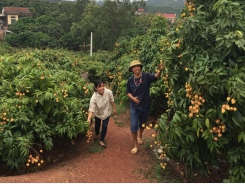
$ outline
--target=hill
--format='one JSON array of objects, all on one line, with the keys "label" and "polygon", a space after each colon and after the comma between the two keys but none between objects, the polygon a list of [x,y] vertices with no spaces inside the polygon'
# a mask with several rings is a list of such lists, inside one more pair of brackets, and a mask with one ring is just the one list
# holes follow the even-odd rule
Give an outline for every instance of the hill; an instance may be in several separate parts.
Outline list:
[{"label": "hill", "polygon": [[[176,8],[178,9],[183,7],[184,3],[185,0],[146,0],[146,5],[149,6],[160,6],[169,7]],[[75,0],[43,0],[41,1],[54,2],[69,1],[77,1]],[[98,0],[96,1],[100,4],[103,3],[104,0]],[[130,0],[132,1],[134,0]]]},{"label": "hill", "polygon": [[148,0],[147,2],[146,0],[146,5],[149,6],[157,6],[166,7],[170,7],[176,9],[182,9],[184,5],[184,1],[186,0]]}]

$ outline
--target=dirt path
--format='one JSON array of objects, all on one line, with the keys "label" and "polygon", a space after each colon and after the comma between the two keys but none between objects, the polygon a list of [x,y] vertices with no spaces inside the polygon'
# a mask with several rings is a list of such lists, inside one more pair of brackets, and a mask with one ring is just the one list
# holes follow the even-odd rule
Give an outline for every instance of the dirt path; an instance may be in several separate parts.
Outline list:
[{"label": "dirt path", "polygon": [[[145,173],[154,165],[152,157],[147,149],[144,145],[140,145],[139,151],[135,156],[130,153],[133,145],[129,127],[129,115],[123,114],[114,119],[115,118],[110,118],[108,130],[106,138],[107,148],[101,153],[88,153],[87,149],[93,146],[94,141],[87,143],[85,139],[79,140],[76,143],[76,153],[72,154],[72,158],[67,159],[64,161],[53,164],[49,167],[41,171],[23,175],[0,177],[0,183],[11,183],[15,182],[22,183],[52,183],[56,182],[63,183],[69,182],[70,183],[90,183],[88,182],[97,183],[143,183],[156,182],[156,181],[145,178]],[[151,131],[146,130],[143,137],[151,139]],[[124,127],[118,126],[114,121],[123,122]]]}]

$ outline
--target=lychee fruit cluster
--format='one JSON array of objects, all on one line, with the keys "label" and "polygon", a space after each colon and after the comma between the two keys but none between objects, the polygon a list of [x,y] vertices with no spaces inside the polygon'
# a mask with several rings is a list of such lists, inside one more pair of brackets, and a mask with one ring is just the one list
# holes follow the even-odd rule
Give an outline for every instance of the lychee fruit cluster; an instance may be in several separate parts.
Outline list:
[{"label": "lychee fruit cluster", "polygon": [[[185,6],[187,7],[188,13],[191,17],[194,16],[195,7],[194,2],[194,0],[186,0],[184,3]],[[187,14],[183,13],[182,12],[181,17],[185,17],[186,15]]]},{"label": "lychee fruit cluster", "polygon": [[173,106],[174,102],[175,101],[171,100],[171,93],[172,89],[168,82],[168,76],[169,78],[168,74],[164,74],[166,75],[161,78],[163,79],[165,86],[169,89],[167,90],[169,91],[165,92],[165,96],[168,100],[167,103],[169,106]]},{"label": "lychee fruit cluster", "polygon": [[21,99],[25,96],[25,92],[22,93],[18,91],[14,94],[17,96],[19,96],[20,100]]},{"label": "lychee fruit cluster", "polygon": [[63,97],[66,98],[68,96],[67,91],[68,90],[64,90],[64,92],[62,89],[63,95]]},{"label": "lychee fruit cluster", "polygon": [[161,146],[161,142],[160,141],[156,141],[155,139],[154,144],[154,145],[152,144],[151,143],[150,148],[156,147],[154,150],[156,154],[157,154],[159,159],[161,160],[160,165],[161,168],[164,169],[165,169],[167,164],[166,162],[162,162],[168,160],[166,153],[164,150],[164,147]]},{"label": "lychee fruit cluster", "polygon": [[237,111],[237,108],[233,106],[230,106],[229,103],[233,105],[237,102],[236,101],[234,98],[228,97],[227,98],[227,103],[222,105],[221,110],[221,111],[223,114],[227,111],[225,110],[230,111]]},{"label": "lychee fruit cluster", "polygon": [[[29,155],[29,157],[27,161],[26,166],[29,167],[32,163],[33,165],[36,164],[38,166],[42,166],[40,165],[44,163],[44,161],[41,157],[39,153],[37,156]],[[40,152],[41,153],[44,151],[41,149]]]},{"label": "lychee fruit cluster", "polygon": [[190,84],[186,83],[185,87],[186,91],[186,97],[190,99],[191,99],[191,105],[189,107],[189,112],[190,110],[189,117],[191,118],[196,114],[197,118],[198,116],[198,114],[200,110],[200,106],[205,102],[205,100],[201,95],[201,93],[196,93],[196,95],[193,91],[192,86],[191,88]]},{"label": "lychee fruit cluster", "polygon": [[224,123],[225,122],[223,122],[219,119],[218,119],[214,122],[218,125],[216,126],[215,126],[210,130],[210,134],[211,132],[214,136],[214,140],[217,141],[219,137],[222,137],[222,132],[223,134],[226,130],[226,127]]},{"label": "lychee fruit cluster", "polygon": [[162,78],[164,82],[163,82],[167,87],[168,83],[168,74],[164,74],[166,75],[162,77]]},{"label": "lychee fruit cluster", "polygon": [[93,134],[94,133],[90,130],[89,129],[86,133],[87,141],[87,143],[89,143],[91,138]]},{"label": "lychee fruit cluster", "polygon": [[[141,125],[143,126],[142,127],[147,129],[148,130],[152,129],[150,128],[155,128],[155,130],[158,126],[159,125],[155,122],[147,124],[146,123]],[[152,135],[152,138],[154,135],[156,134]]]},{"label": "lychee fruit cluster", "polygon": [[14,118],[13,117],[9,117],[9,115],[5,112],[3,112],[2,115],[0,113],[0,130],[1,132],[4,131],[5,124],[7,124],[9,122],[14,122]]},{"label": "lychee fruit cluster", "polygon": [[[156,140],[156,138],[157,134],[156,133],[152,133],[151,136],[154,140],[153,144],[150,144],[150,148],[153,149],[154,147],[154,152],[155,152],[160,160],[166,160],[166,154],[163,147],[161,145],[162,143],[161,142]],[[142,127],[144,127],[148,130],[151,130],[149,129],[154,128],[156,131],[159,126],[156,121],[155,125],[154,123],[149,123],[148,125],[146,124],[142,124]],[[167,163],[165,162],[161,162],[160,165],[161,168],[164,169],[166,168]]]}]

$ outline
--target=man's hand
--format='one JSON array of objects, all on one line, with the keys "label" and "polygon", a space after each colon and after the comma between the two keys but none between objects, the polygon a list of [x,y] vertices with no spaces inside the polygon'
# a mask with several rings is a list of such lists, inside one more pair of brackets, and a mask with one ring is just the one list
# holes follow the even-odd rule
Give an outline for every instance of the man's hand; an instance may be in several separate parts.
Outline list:
[{"label": "man's hand", "polygon": [[164,69],[164,65],[163,64],[159,64],[158,66],[158,70],[162,71]]},{"label": "man's hand", "polygon": [[141,103],[139,102],[141,101],[137,99],[139,98],[135,97],[134,96],[133,101],[137,104]]}]

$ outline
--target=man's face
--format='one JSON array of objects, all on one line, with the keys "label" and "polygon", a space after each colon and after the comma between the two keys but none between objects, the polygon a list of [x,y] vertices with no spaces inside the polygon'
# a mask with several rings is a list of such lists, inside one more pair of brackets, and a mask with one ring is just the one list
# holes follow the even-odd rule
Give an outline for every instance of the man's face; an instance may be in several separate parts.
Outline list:
[{"label": "man's face", "polygon": [[136,65],[132,67],[131,70],[134,74],[140,74],[141,70],[141,66],[140,65]]}]

